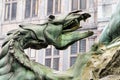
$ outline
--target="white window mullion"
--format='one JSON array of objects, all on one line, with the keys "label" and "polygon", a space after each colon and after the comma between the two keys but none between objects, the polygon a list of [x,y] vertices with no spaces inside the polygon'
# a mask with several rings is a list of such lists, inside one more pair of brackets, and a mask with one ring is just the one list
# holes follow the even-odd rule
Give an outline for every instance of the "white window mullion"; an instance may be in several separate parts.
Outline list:
[{"label": "white window mullion", "polygon": [[78,0],[78,11],[80,8],[80,0]]},{"label": "white window mullion", "polygon": [[5,18],[6,20],[8,16],[6,15],[10,14],[8,12],[8,5],[7,7],[5,3]]},{"label": "white window mullion", "polygon": [[30,19],[32,16],[32,12],[33,6],[32,8],[33,4],[33,0],[31,0],[31,8],[30,15]]},{"label": "white window mullion", "polygon": [[58,12],[60,9],[59,10],[60,6],[60,0],[58,0],[58,6],[57,4],[58,8]]},{"label": "white window mullion", "polygon": [[10,3],[10,14],[9,12],[10,16],[9,14],[9,20],[11,20],[12,14],[12,0]]},{"label": "white window mullion", "polygon": [[55,6],[55,0],[53,0],[53,14],[55,14],[55,8],[56,4]]}]

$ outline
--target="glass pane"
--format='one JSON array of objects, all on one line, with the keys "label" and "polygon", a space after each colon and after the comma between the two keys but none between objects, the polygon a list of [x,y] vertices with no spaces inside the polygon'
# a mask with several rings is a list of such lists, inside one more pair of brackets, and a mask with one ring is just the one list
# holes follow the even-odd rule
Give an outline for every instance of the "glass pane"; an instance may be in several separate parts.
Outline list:
[{"label": "glass pane", "polygon": [[77,54],[77,42],[72,45],[71,46],[71,54]]},{"label": "glass pane", "polygon": [[86,0],[80,0],[80,9],[86,9]]},{"label": "glass pane", "polygon": [[45,65],[49,67],[51,67],[51,60],[52,59],[48,58],[46,59],[45,60]]},{"label": "glass pane", "polygon": [[33,0],[32,7],[32,16],[34,17],[38,15],[38,0]]},{"label": "glass pane", "polygon": [[55,47],[54,49],[54,55],[59,55],[59,49],[58,51]]},{"label": "glass pane", "polygon": [[82,52],[86,52],[86,40],[81,40],[79,43],[79,49],[80,47],[79,51]]},{"label": "glass pane", "polygon": [[61,11],[61,0],[55,0],[55,13],[60,13]]},{"label": "glass pane", "polygon": [[16,19],[17,7],[17,3],[12,3],[12,11],[11,16],[11,20],[15,20]]},{"label": "glass pane", "polygon": [[70,66],[71,66],[75,63],[76,59],[76,57],[71,57],[70,60]]},{"label": "glass pane", "polygon": [[31,9],[31,0],[26,0],[25,13],[25,18],[29,18],[30,17]]},{"label": "glass pane", "polygon": [[9,20],[10,16],[10,4],[5,4],[5,18],[4,19],[6,20],[4,21]]},{"label": "glass pane", "polygon": [[46,0],[48,1],[47,6],[47,15],[49,15],[53,13],[53,0]]},{"label": "glass pane", "polygon": [[72,0],[72,10],[78,10],[78,0]]},{"label": "glass pane", "polygon": [[59,58],[54,58],[53,61],[53,69],[58,70],[59,70]]},{"label": "glass pane", "polygon": [[51,56],[51,48],[47,48],[46,51],[45,55],[47,56]]}]

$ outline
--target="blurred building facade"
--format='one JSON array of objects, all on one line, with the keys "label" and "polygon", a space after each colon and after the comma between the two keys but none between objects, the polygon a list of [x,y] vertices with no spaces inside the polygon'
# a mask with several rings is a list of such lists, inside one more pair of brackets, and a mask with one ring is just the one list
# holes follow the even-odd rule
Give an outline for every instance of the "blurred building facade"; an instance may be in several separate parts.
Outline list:
[{"label": "blurred building facade", "polygon": [[93,16],[90,18],[85,22],[81,22],[81,25],[84,27],[80,29],[77,31],[84,32],[90,30],[94,31],[94,35],[90,37],[77,42],[70,46],[68,49],[64,50],[56,50],[53,46],[49,46],[45,49],[37,50],[29,49],[25,50],[26,54],[33,60],[40,63],[52,68],[56,70],[58,70],[62,71],[67,69],[74,64],[75,61],[77,56],[77,53],[82,54],[87,51],[89,51],[91,46],[98,38],[105,25],[109,22],[110,17],[115,7],[118,0],[76,0],[0,0],[0,45],[2,45],[2,43],[8,31],[14,29],[18,28],[18,25],[28,23],[39,24],[45,21],[50,14],[52,14],[58,16],[62,14],[65,14],[72,11],[76,10],[81,9],[85,12],[87,12],[91,14]]},{"label": "blurred building facade", "polygon": [[116,8],[116,6],[119,0],[98,0],[98,7],[97,12],[98,10],[97,14],[97,18],[98,16],[97,20],[98,34],[98,39],[99,37],[99,36],[103,29],[108,23],[111,17],[111,16],[115,10]]}]

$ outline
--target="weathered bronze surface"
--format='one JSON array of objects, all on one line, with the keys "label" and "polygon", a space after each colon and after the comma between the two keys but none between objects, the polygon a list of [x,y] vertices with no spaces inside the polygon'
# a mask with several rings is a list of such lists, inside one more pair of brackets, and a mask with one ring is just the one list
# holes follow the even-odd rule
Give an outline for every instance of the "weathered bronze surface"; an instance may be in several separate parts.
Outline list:
[{"label": "weathered bronze surface", "polygon": [[87,13],[80,13],[80,11],[75,11],[70,13],[64,17],[63,16],[57,17],[56,17],[52,15],[49,16],[48,21],[42,24],[34,24],[18,25],[20,26],[19,29],[10,31],[8,32],[7,37],[4,42],[2,46],[2,51],[0,55],[0,80],[71,80],[74,78],[72,74],[62,73],[63,74],[54,73],[54,70],[51,69],[47,67],[33,61],[29,60],[28,56],[24,53],[24,49],[28,48],[37,49],[45,48],[49,45],[53,45],[54,46],[58,49],[65,49],[72,44],[77,41],[90,36],[94,34],[92,33],[94,32],[90,31],[82,33],[74,30],[78,30],[76,29],[80,28],[80,21],[82,20],[86,21],[85,20],[91,16]]},{"label": "weathered bronze surface", "polygon": [[81,13],[81,11],[77,11],[71,12],[67,15],[64,18],[63,16],[55,17],[54,15],[50,15],[47,22],[46,22],[42,24],[32,24],[20,25],[19,29],[8,32],[7,37],[4,42],[2,46],[2,51],[0,55],[0,80],[120,80],[120,29],[120,2],[119,2],[115,12],[112,16],[109,24],[106,26],[101,35],[99,41],[92,46],[90,51],[83,54],[79,54],[77,59],[75,63],[71,68],[66,71],[62,72],[58,72],[47,67],[43,65],[30,60],[26,54],[24,53],[24,49],[30,48],[35,49],[40,49],[45,48],[49,45],[53,45],[57,49],[61,50],[65,49],[75,42],[82,39],[90,36],[94,34],[93,33],[92,31],[81,33],[79,31],[75,31],[80,28],[81,28],[80,23],[80,21],[84,21],[91,16],[87,13]]}]

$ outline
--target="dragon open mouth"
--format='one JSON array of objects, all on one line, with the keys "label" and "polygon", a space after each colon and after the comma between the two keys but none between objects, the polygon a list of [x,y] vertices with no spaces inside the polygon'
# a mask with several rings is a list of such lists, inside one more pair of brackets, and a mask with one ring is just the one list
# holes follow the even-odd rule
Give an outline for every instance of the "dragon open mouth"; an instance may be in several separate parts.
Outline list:
[{"label": "dragon open mouth", "polygon": [[73,19],[75,20],[68,21],[68,22],[64,24],[63,31],[63,33],[70,32],[78,29],[79,27],[80,29],[80,21],[79,23],[78,19]]},{"label": "dragon open mouth", "polygon": [[[80,23],[81,20],[86,21],[87,18],[91,17],[91,15],[87,13],[82,13],[84,14],[75,14],[73,15],[77,17],[76,18],[70,19],[67,20],[66,18],[67,21],[63,23],[65,23],[63,26],[63,33],[70,32],[74,31],[80,28],[81,28]],[[70,16],[69,15],[69,17],[70,17]]]}]

